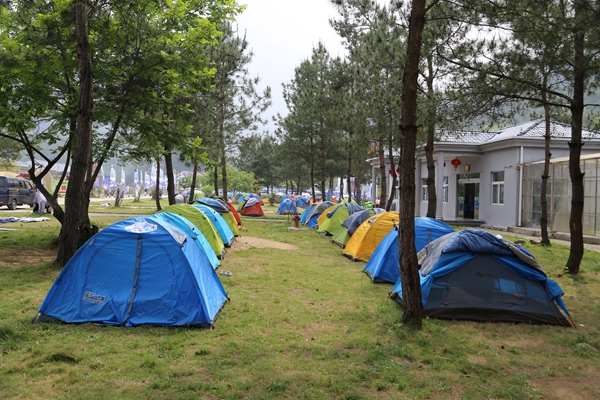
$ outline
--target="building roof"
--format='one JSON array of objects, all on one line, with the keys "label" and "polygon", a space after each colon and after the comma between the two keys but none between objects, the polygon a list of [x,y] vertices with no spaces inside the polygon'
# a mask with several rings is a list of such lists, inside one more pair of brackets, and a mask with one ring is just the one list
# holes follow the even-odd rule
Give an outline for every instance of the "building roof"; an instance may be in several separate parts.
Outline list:
[{"label": "building roof", "polygon": [[[545,120],[539,120],[533,121],[495,131],[488,132],[466,131],[439,131],[440,135],[438,143],[477,144],[483,144],[517,138],[543,138],[545,135]],[[554,139],[571,139],[571,125],[553,121],[550,126],[551,136]],[[582,129],[582,136],[583,140],[600,140],[600,131]]]}]

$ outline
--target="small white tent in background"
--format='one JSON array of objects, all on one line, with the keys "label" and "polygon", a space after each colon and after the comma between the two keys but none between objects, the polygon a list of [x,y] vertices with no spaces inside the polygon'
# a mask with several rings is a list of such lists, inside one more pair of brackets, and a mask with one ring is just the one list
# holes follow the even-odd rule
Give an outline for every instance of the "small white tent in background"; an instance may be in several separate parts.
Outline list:
[{"label": "small white tent in background", "polygon": [[121,173],[120,182],[124,187],[126,186],[125,171],[124,167],[121,168]]},{"label": "small white tent in background", "polygon": [[151,187],[151,180],[150,176],[148,172],[145,172],[144,175],[144,185],[143,185],[145,189],[147,189]]},{"label": "small white tent in background", "polygon": [[156,171],[156,163],[153,162],[152,165],[150,173],[150,183],[152,187],[154,187],[156,183],[156,176],[157,178]]},{"label": "small white tent in background", "polygon": [[111,164],[110,174],[110,178],[108,188],[110,189],[114,189],[115,188],[117,184],[116,177],[116,171],[114,163],[112,166]]}]

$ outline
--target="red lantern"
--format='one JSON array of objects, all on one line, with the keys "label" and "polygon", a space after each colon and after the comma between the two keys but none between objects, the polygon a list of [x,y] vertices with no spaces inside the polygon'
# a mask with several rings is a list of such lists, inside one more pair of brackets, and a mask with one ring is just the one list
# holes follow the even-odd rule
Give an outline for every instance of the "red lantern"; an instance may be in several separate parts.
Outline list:
[{"label": "red lantern", "polygon": [[452,160],[451,163],[454,167],[454,168],[456,171],[457,167],[461,165],[461,161],[457,158],[456,158]]},{"label": "red lantern", "polygon": [[388,173],[390,174],[388,175],[392,175],[393,173],[392,169],[389,169]]}]

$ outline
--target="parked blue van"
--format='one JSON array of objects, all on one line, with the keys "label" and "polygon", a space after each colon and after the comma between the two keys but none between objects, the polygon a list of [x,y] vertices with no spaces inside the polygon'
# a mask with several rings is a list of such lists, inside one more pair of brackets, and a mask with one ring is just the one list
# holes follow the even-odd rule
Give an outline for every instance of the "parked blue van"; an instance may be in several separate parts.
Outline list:
[{"label": "parked blue van", "polygon": [[10,209],[13,210],[20,205],[27,205],[33,207],[35,194],[35,190],[32,184],[28,180],[20,178],[12,177],[0,176],[0,206],[5,205]]}]

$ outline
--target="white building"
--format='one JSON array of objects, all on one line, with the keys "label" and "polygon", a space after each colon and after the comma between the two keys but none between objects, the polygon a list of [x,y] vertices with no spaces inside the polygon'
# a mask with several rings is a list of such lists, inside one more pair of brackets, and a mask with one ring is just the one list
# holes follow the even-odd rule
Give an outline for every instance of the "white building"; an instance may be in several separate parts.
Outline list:
[{"label": "white building", "polygon": [[[544,161],[545,153],[544,147],[545,123],[542,119],[491,132],[459,132],[439,131],[439,140],[435,142],[433,155],[436,165],[437,214],[436,218],[448,221],[460,221],[504,227],[534,226],[532,207],[531,191],[525,191],[523,186],[526,181],[524,174],[525,166]],[[416,161],[416,216],[426,216],[428,203],[426,188],[427,169],[424,146],[417,148]],[[550,130],[552,159],[563,159],[569,156],[570,125],[552,122]],[[600,152],[600,131],[583,130],[582,156]],[[371,160],[373,181],[377,182],[379,169],[378,160]],[[373,183],[371,193],[374,199],[379,187]],[[388,188],[391,184],[391,178],[387,175]]]}]

